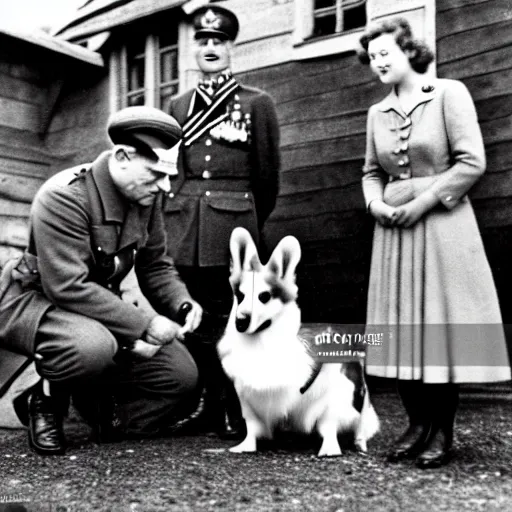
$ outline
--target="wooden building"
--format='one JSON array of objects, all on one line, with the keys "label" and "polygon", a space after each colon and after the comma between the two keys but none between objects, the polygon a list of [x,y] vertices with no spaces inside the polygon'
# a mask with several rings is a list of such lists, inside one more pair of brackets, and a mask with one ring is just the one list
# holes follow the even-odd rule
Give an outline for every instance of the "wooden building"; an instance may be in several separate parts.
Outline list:
[{"label": "wooden building", "polygon": [[[300,300],[305,321],[364,323],[373,222],[365,212],[360,184],[365,142],[365,122],[368,107],[388,92],[356,58],[355,50],[366,21],[400,14],[409,18],[417,34],[428,41],[436,51],[437,61],[430,71],[440,76],[460,79],[469,87],[477,106],[488,154],[488,172],[471,194],[498,287],[505,322],[512,316],[511,267],[507,262],[512,251],[512,79],[512,11],[505,0],[251,0],[228,0],[221,2],[239,15],[241,30],[234,53],[233,70],[242,82],[267,90],[276,101],[281,130],[282,163],[281,190],[277,205],[265,229],[271,246],[287,233],[297,236],[303,246],[303,260],[299,269]],[[85,63],[62,91],[46,122],[44,151],[50,172],[69,163],[77,164],[106,146],[104,127],[108,113],[126,105],[147,104],[164,109],[170,96],[195,84],[197,73],[192,53],[192,32],[186,15],[206,0],[90,0],[79,10],[76,18],[59,30],[56,36],[101,54],[106,64],[103,71]],[[69,71],[60,75],[69,80]]]},{"label": "wooden building", "polygon": [[95,85],[83,77],[97,75],[97,70],[103,70],[103,58],[97,53],[51,37],[42,32],[36,35],[0,28],[0,189],[0,266],[8,258],[22,250],[27,245],[28,219],[31,202],[37,189],[56,169],[76,160],[81,154],[80,141],[75,130],[71,136],[74,140],[65,144],[66,130],[56,133],[57,110],[67,101],[63,97],[73,91],[73,95],[78,99],[76,82],[81,82],[79,89],[83,87],[82,102],[90,93],[89,87]]}]

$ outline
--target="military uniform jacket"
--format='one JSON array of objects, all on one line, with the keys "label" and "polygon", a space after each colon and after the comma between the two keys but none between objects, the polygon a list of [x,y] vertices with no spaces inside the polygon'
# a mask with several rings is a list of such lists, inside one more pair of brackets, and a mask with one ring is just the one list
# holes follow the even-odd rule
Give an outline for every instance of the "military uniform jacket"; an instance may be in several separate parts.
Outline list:
[{"label": "military uniform jacket", "polygon": [[182,303],[191,299],[185,285],[180,279],[171,260],[166,254],[166,242],[161,209],[161,197],[153,206],[143,207],[128,203],[115,187],[108,172],[108,152],[102,155],[93,163],[90,171],[85,172],[69,184],[62,184],[52,177],[37,193],[31,209],[31,237],[39,271],[39,279],[14,297],[8,292],[0,306],[0,346],[27,355],[32,355],[34,340],[40,320],[48,308],[55,306],[97,320],[110,330],[121,345],[130,343],[142,336],[152,318],[141,309],[124,301],[116,294],[119,281],[134,266],[141,289],[157,312],[172,318],[177,312]]},{"label": "military uniform jacket", "polygon": [[[168,251],[177,265],[204,266],[229,265],[229,236],[236,226],[246,227],[257,242],[264,223],[274,208],[278,191],[278,175],[280,162],[279,145],[279,130],[274,103],[268,94],[258,89],[240,86],[225,101],[220,110],[231,112],[238,109],[243,120],[248,119],[241,132],[226,130],[224,124],[211,125],[189,145],[182,144],[179,159],[179,177],[177,182],[173,182],[171,193],[164,201],[165,222],[168,236],[173,242]],[[169,113],[184,126],[200,97],[190,90],[172,101]],[[239,140],[239,134],[246,130],[248,140]]]}]

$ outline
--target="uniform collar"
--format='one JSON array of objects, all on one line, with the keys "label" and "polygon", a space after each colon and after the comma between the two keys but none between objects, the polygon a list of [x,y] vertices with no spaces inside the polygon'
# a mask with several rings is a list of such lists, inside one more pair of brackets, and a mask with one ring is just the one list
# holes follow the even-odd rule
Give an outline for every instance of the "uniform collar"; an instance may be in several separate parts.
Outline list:
[{"label": "uniform collar", "polygon": [[114,222],[123,223],[128,208],[127,201],[118,191],[113,181],[109,171],[109,159],[111,155],[111,151],[106,151],[99,156],[92,164],[92,173],[101,202],[105,222]]},{"label": "uniform collar", "polygon": [[378,105],[378,109],[383,112],[386,112],[392,110],[404,118],[408,116],[420,105],[427,102],[432,100],[436,96],[437,88],[435,82],[432,82],[432,90],[425,92],[422,91],[421,95],[418,100],[413,106],[409,112],[405,113],[402,108],[399,101],[394,86],[391,91]]}]

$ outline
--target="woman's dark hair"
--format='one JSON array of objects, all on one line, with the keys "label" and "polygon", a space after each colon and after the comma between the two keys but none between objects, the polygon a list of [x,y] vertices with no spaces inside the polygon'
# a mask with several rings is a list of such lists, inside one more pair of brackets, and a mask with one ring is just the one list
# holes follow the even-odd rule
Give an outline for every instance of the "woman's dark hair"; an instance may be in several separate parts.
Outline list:
[{"label": "woman's dark hair", "polygon": [[358,52],[358,57],[363,64],[370,64],[370,59],[368,53],[368,48],[369,42],[384,34],[392,34],[397,44],[404,52],[408,51],[411,55],[409,58],[410,64],[414,71],[422,74],[426,72],[429,65],[434,59],[434,54],[424,42],[413,38],[412,32],[409,22],[403,18],[396,18],[383,21],[368,27],[360,39],[361,48]]}]

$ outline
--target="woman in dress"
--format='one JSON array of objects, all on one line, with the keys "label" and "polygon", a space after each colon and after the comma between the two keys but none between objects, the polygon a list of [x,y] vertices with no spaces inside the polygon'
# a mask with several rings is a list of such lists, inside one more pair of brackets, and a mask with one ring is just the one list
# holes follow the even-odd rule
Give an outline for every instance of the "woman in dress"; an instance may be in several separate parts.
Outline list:
[{"label": "woman in dress", "polygon": [[370,348],[367,359],[367,374],[397,379],[399,393],[410,423],[387,456],[390,461],[414,458],[420,468],[438,467],[446,463],[451,455],[454,419],[458,403],[458,384],[464,382],[490,382],[508,380],[511,376],[497,295],[471,204],[466,194],[485,171],[485,152],[474,105],[467,88],[460,81],[429,78],[426,72],[434,56],[425,44],[414,39],[406,19],[392,19],[369,28],[361,38],[361,61],[368,63],[381,82],[392,87],[388,96],[370,108],[368,115],[366,155],[362,181],[367,210],[376,219],[368,295],[367,326],[382,326],[389,335],[381,346]]}]

